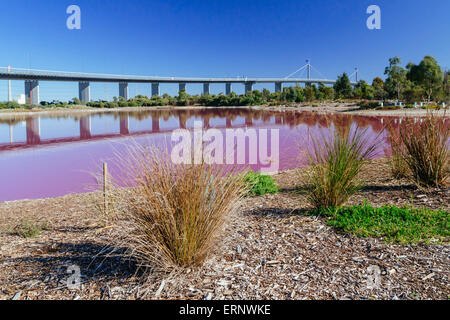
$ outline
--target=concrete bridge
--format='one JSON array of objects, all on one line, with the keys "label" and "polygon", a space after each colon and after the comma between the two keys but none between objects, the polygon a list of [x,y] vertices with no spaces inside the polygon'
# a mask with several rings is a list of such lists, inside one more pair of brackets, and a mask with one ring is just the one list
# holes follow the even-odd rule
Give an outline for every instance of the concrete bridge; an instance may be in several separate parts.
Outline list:
[{"label": "concrete bridge", "polygon": [[[331,85],[335,83],[335,80],[311,78],[311,66],[308,61],[306,65],[295,72],[297,72],[307,67],[307,78],[290,78],[290,76],[283,78],[204,78],[178,77],[167,77],[122,75],[81,73],[26,69],[0,68],[0,80],[25,80],[25,89],[26,103],[34,105],[39,105],[40,101],[39,96],[39,81],[54,81],[79,82],[79,100],[85,103],[90,101],[90,82],[118,83],[118,89],[119,97],[129,100],[128,87],[128,83],[147,83],[151,84],[151,96],[160,95],[160,90],[159,88],[161,83],[173,83],[179,85],[179,91],[186,90],[186,84],[203,83],[203,94],[207,95],[210,91],[210,84],[225,84],[225,94],[231,94],[233,84],[241,84],[245,86],[245,93],[253,90],[253,85],[257,83],[274,83],[274,90],[278,92],[282,91],[283,84],[288,83],[303,83],[308,86],[321,83],[325,85]],[[352,82],[352,86],[357,84],[357,74],[356,77],[356,82]]]}]

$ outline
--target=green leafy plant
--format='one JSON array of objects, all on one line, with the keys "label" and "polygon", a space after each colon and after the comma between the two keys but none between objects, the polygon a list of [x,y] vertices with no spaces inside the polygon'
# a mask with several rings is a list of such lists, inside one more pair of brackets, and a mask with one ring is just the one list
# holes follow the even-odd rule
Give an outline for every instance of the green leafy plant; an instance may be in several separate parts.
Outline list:
[{"label": "green leafy plant", "polygon": [[278,186],[276,185],[275,180],[271,176],[252,171],[245,172],[244,179],[245,183],[247,183],[249,188],[249,194],[253,195],[276,194],[279,190]]},{"label": "green leafy plant", "polygon": [[363,237],[381,237],[388,242],[396,242],[404,244],[426,242],[424,243],[439,242],[448,242],[450,235],[450,212],[443,210],[417,209],[409,207],[384,206],[380,208],[374,207],[365,202],[363,205],[335,208],[320,209],[320,213],[329,216],[327,224],[345,232],[351,233]]}]

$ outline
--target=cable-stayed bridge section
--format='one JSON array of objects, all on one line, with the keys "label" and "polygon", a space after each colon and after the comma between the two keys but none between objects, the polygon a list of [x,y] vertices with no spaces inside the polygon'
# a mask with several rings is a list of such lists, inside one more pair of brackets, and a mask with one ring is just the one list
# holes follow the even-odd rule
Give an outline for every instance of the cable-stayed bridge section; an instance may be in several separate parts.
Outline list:
[{"label": "cable-stayed bridge section", "polygon": [[[203,84],[203,94],[209,94],[210,90],[210,84],[225,84],[225,93],[229,95],[232,91],[232,84],[243,84],[246,92],[252,91],[255,83],[274,83],[274,88],[276,92],[282,91],[283,84],[288,83],[304,84],[310,86],[315,83],[317,84],[332,85],[337,81],[324,78],[312,78],[311,73],[314,68],[319,73],[307,60],[307,64],[284,78],[249,78],[245,77],[229,78],[207,78],[185,77],[169,77],[126,75],[102,74],[70,72],[0,67],[0,80],[25,80],[25,91],[26,103],[36,105],[40,104],[39,93],[39,81],[52,81],[75,82],[79,82],[79,100],[85,103],[90,101],[90,82],[118,83],[119,87],[119,96],[128,100],[129,96],[128,89],[128,83],[146,83],[151,84],[151,96],[160,95],[159,85],[162,83],[169,83],[178,84],[180,92],[186,89],[186,85],[199,83]],[[306,77],[294,78],[292,77],[301,71],[307,71]],[[355,71],[351,76],[355,74],[356,82],[351,82],[352,85],[356,85],[358,78],[358,71],[356,68]],[[7,100],[11,101],[10,93]]]}]

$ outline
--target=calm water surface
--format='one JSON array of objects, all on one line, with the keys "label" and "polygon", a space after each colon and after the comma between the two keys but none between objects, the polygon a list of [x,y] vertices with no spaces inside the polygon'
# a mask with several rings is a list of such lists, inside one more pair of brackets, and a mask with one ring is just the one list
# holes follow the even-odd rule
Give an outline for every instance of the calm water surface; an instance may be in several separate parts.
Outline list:
[{"label": "calm water surface", "polygon": [[[223,131],[227,128],[279,129],[280,140],[279,145],[280,154],[279,169],[283,170],[298,167],[305,164],[299,146],[308,146],[308,134],[315,135],[326,134],[332,127],[357,126],[368,129],[367,133],[374,137],[380,134],[379,157],[390,151],[384,126],[388,118],[362,116],[336,115],[320,115],[316,113],[295,111],[259,111],[244,109],[215,109],[177,110],[160,110],[132,112],[117,112],[90,114],[78,114],[61,116],[37,115],[0,119],[0,201],[51,197],[90,191],[95,183],[92,173],[98,173],[102,163],[112,161],[115,152],[122,150],[134,140],[140,143],[171,146],[171,132],[178,128],[192,129],[195,121],[201,121],[204,129],[217,128]],[[400,122],[402,118],[390,118],[389,121]],[[261,169],[261,165],[251,165],[252,169]]]}]

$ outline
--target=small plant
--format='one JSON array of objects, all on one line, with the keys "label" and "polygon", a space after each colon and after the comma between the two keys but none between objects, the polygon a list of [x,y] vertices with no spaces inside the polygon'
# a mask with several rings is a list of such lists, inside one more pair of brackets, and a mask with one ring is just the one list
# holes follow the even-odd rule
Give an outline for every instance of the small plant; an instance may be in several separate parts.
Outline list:
[{"label": "small plant", "polygon": [[136,143],[128,149],[128,153],[121,157],[119,166],[122,170],[119,175],[126,177],[119,185],[128,188],[110,187],[110,194],[117,194],[116,198],[122,198],[122,210],[118,218],[113,220],[122,240],[119,245],[129,248],[129,254],[143,266],[155,270],[170,271],[176,268],[201,265],[213,248],[229,216],[237,210],[240,200],[248,192],[242,174],[233,174],[233,170],[227,173],[221,167],[209,165],[205,163],[189,165],[172,163],[169,153],[155,148],[142,146]]},{"label": "small plant", "polygon": [[27,219],[21,219],[12,229],[12,234],[25,238],[33,238],[39,236],[42,232],[44,230],[48,229],[48,228],[47,224],[41,224],[33,220]]},{"label": "small plant", "polygon": [[364,166],[376,153],[377,138],[372,142],[366,133],[366,130],[360,130],[357,126],[353,131],[348,127],[340,130],[336,128],[329,139],[322,136],[321,141],[311,137],[312,143],[312,151],[304,151],[309,160],[310,169],[305,170],[301,178],[304,181],[303,186],[307,193],[306,199],[310,204],[316,208],[327,207],[336,207],[341,205],[347,201],[349,197],[359,190],[361,186],[361,182],[357,178],[358,174]]},{"label": "small plant", "polygon": [[271,176],[262,174],[258,172],[248,171],[244,176],[244,181],[248,184],[249,194],[253,195],[276,194],[279,190],[278,186],[276,185],[275,181]]},{"label": "small plant", "polygon": [[365,202],[363,205],[347,207],[342,207],[335,209],[323,209],[319,212],[330,217],[327,224],[345,232],[348,232],[363,237],[382,237],[388,242],[397,242],[405,244],[414,243],[448,242],[450,235],[450,213],[444,210],[416,209],[409,207],[384,206],[380,208],[376,208]]},{"label": "small plant", "polygon": [[411,119],[407,120],[400,127],[400,132],[401,142],[404,146],[404,159],[411,173],[413,181],[420,186],[427,187],[433,187],[445,185],[450,173],[449,167],[450,155],[449,149],[450,127],[444,122],[445,117],[441,117],[435,116],[431,111],[420,121],[415,122]]}]

